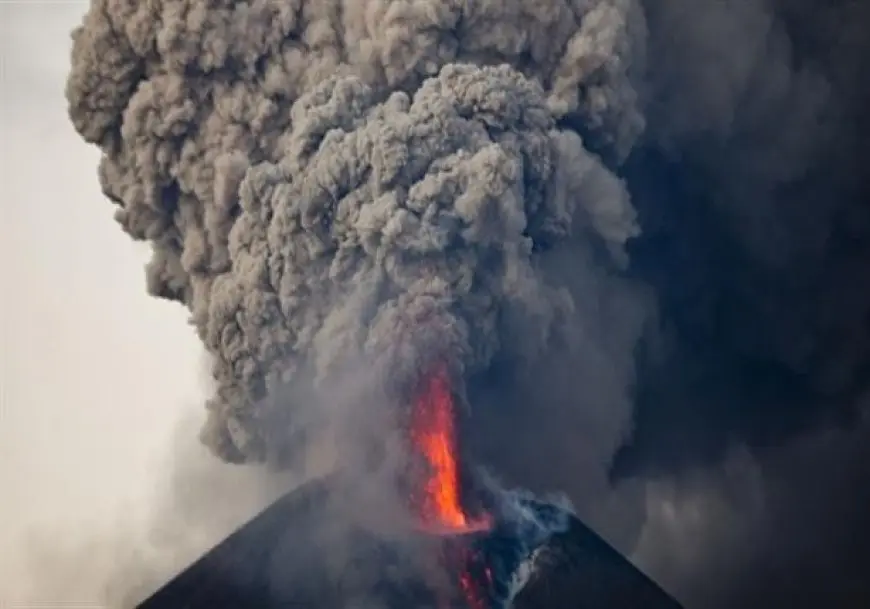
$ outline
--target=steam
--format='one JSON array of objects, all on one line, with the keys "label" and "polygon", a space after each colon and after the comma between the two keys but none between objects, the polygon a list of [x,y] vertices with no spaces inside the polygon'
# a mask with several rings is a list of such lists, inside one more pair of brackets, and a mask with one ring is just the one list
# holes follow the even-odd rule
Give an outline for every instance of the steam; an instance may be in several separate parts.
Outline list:
[{"label": "steam", "polygon": [[[354,456],[364,433],[386,433],[378,399],[350,397],[409,379],[428,357],[446,357],[466,386],[471,414],[467,430],[473,452],[515,485],[568,491],[581,514],[625,551],[632,548],[646,518],[664,518],[641,501],[648,479],[678,480],[696,467],[714,468],[738,444],[761,471],[793,435],[851,419],[867,368],[870,291],[863,288],[863,270],[870,255],[864,171],[868,51],[859,3],[689,0],[249,0],[95,1],[75,35],[68,95],[71,119],[82,137],[102,148],[100,180],[124,230],[154,247],[146,279],[152,295],[183,303],[212,360],[216,388],[201,437],[225,461],[280,463],[308,437],[326,429]],[[809,443],[811,454],[827,454],[829,443]],[[704,491],[716,494],[716,475]]]}]

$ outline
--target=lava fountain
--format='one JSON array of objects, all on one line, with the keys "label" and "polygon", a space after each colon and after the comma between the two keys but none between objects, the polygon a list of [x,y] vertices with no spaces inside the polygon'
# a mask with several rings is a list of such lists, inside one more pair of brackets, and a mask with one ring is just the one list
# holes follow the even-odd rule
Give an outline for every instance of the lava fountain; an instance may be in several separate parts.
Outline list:
[{"label": "lava fountain", "polygon": [[[410,435],[412,450],[421,460],[422,470],[412,496],[412,502],[421,526],[428,532],[460,539],[490,530],[493,519],[488,515],[470,516],[463,505],[457,441],[454,396],[447,367],[442,364],[435,367],[423,378],[415,395],[411,416]],[[450,571],[458,570],[459,587],[466,605],[473,609],[486,609],[490,604],[487,582],[491,579],[489,569],[473,548],[471,543],[460,543],[458,549],[445,551],[444,559]]]}]

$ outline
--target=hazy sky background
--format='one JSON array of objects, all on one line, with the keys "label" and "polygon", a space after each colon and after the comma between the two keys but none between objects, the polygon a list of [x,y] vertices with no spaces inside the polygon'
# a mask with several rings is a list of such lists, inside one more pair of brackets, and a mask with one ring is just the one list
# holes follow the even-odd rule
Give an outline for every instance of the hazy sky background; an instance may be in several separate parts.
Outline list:
[{"label": "hazy sky background", "polygon": [[[39,530],[86,530],[97,522],[119,518],[129,505],[145,505],[161,480],[158,470],[167,456],[166,448],[181,413],[199,408],[203,394],[200,349],[181,307],[146,297],[143,266],[147,258],[147,246],[133,243],[113,222],[113,207],[100,193],[96,175],[98,152],[76,137],[66,115],[64,87],[68,67],[69,33],[86,9],[87,1],[0,0],[0,269],[2,284],[0,399],[0,607],[9,599],[22,574],[26,535]],[[111,433],[120,427],[127,433]]]}]

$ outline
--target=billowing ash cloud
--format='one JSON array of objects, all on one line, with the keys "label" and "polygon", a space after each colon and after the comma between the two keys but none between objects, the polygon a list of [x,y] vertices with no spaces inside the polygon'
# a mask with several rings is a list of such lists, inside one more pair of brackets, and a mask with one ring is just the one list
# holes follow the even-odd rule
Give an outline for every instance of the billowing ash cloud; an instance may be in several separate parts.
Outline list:
[{"label": "billowing ash cloud", "polygon": [[[216,453],[229,461],[276,461],[322,418],[310,411],[339,386],[345,403],[361,367],[379,382],[414,374],[426,357],[446,357],[469,391],[469,449],[512,482],[538,489],[566,488],[583,516],[628,551],[648,515],[647,535],[663,554],[686,538],[661,523],[673,505],[710,506],[723,492],[716,473],[695,484],[698,471],[713,472],[735,446],[747,451],[749,479],[761,471],[777,480],[760,503],[777,521],[824,529],[829,512],[788,509],[802,492],[801,462],[814,461],[845,469],[854,462],[831,447],[837,442],[801,440],[800,448],[779,448],[793,437],[853,419],[869,361],[870,292],[862,273],[870,257],[866,177],[868,78],[867,9],[851,1],[723,0],[165,0],[96,0],[76,34],[68,90],[71,119],[82,136],[102,148],[101,183],[127,233],[154,246],[147,282],[151,294],[183,303],[213,360],[216,388],[203,438]],[[690,571],[665,574],[703,606],[717,607],[712,587],[700,592]],[[343,404],[325,417],[351,431],[368,416]],[[741,595],[744,608],[794,595]],[[722,586],[738,590],[745,574],[730,570]],[[697,519],[709,530],[696,538],[718,540],[714,519]],[[738,561],[745,565],[775,555],[758,552]],[[735,507],[727,518],[756,518]]]},{"label": "billowing ash cloud", "polygon": [[[607,239],[617,251],[635,230],[633,212],[624,196],[607,202],[606,209],[582,208],[583,175],[576,176],[569,168],[592,161],[576,135],[557,133],[540,88],[511,69],[450,64],[435,78],[425,81],[412,98],[400,92],[377,104],[375,91],[354,77],[327,80],[299,99],[290,113],[292,126],[280,144],[286,155],[275,164],[264,163],[248,171],[239,188],[241,210],[229,234],[230,271],[213,280],[205,323],[205,344],[218,355],[222,402],[212,404],[212,424],[221,435],[226,429],[234,450],[258,457],[257,448],[271,442],[261,434],[262,399],[310,368],[317,381],[328,381],[349,356],[374,358],[368,365],[404,380],[421,368],[419,349],[434,350],[449,361],[464,364],[469,372],[488,366],[497,350],[537,350],[568,311],[571,303],[537,275],[530,262],[533,245],[556,242],[567,235],[578,202],[592,231]],[[522,334],[522,344],[513,344],[503,328],[505,319],[533,330]],[[220,451],[226,440],[211,440]]]},{"label": "billowing ash cloud", "polygon": [[[134,238],[152,241],[155,255],[148,272],[151,293],[185,303],[213,359],[217,390],[204,439],[222,456],[233,461],[268,459],[286,439],[266,437],[273,420],[266,398],[302,378],[323,382],[349,358],[393,353],[389,367],[406,362],[415,344],[450,351],[449,360],[473,372],[486,368],[496,353],[540,351],[571,310],[570,298],[536,271],[532,249],[546,249],[569,236],[602,243],[618,259],[624,258],[623,245],[638,232],[624,187],[584,147],[578,134],[556,128],[557,118],[595,127],[623,149],[638,132],[640,121],[621,55],[628,53],[629,4],[603,3],[577,10],[562,2],[538,5],[359,2],[280,2],[166,2],[159,7],[96,2],[76,36],[68,92],[72,119],[82,135],[105,150],[100,174],[105,193],[120,205],[119,221]],[[511,63],[530,77],[507,67],[482,66]],[[292,404],[279,403],[281,412],[292,412]]]}]

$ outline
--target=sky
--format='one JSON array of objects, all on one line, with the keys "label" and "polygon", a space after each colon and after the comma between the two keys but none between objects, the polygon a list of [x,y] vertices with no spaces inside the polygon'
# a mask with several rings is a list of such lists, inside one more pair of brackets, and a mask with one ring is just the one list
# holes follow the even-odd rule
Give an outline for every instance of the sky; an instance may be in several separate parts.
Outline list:
[{"label": "sky", "polygon": [[[169,440],[183,414],[200,408],[204,393],[202,353],[181,306],[146,297],[143,268],[148,256],[147,246],[133,243],[113,222],[113,207],[100,193],[96,172],[99,154],[76,135],[67,117],[64,91],[71,31],[87,8],[87,1],[1,0],[0,7],[0,269],[3,288],[0,319],[0,525],[0,608],[14,596],[23,571],[29,537],[36,531],[85,529],[95,522],[126,517],[131,506],[145,505],[161,483],[160,472]],[[136,433],[114,434],[116,428],[134,429]],[[43,599],[63,601],[90,599]]]}]

